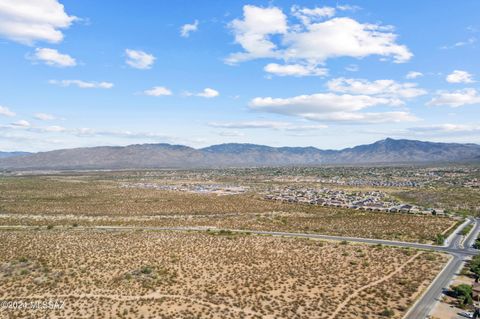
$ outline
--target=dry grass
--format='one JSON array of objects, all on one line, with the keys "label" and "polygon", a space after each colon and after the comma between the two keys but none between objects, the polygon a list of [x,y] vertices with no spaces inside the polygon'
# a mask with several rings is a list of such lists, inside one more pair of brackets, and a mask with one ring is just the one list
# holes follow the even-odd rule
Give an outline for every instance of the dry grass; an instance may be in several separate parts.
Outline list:
[{"label": "dry grass", "polygon": [[478,216],[480,213],[480,189],[459,188],[451,187],[439,187],[433,188],[434,187],[428,189],[412,190],[408,191],[396,192],[393,193],[397,198],[427,207],[442,207],[452,211],[463,213],[468,214],[466,215],[474,214]]},{"label": "dry grass", "polygon": [[[130,189],[118,187],[123,180],[136,181],[144,179],[133,176],[117,180],[100,173],[95,175],[81,176],[62,176],[12,177],[0,179],[0,225],[86,225],[179,226],[198,226],[224,228],[320,233],[325,234],[425,242],[432,242],[438,234],[443,233],[455,222],[451,219],[426,216],[413,216],[401,214],[361,212],[355,210],[267,201],[253,193],[227,196],[206,195],[147,189]],[[170,177],[172,183],[178,181]]]},{"label": "dry grass", "polygon": [[[393,318],[400,318],[420,290],[430,282],[446,260],[446,256],[406,249],[295,239],[288,239],[242,235],[174,232],[106,232],[79,230],[60,231],[56,229],[35,231],[1,231],[0,237],[0,299],[27,300],[61,299],[65,301],[65,309],[56,311],[40,310],[35,311],[19,310],[0,313],[0,317],[13,318],[269,318],[329,318],[347,296],[359,294],[340,310],[336,318],[382,318],[381,311],[386,308],[394,310]],[[368,289],[361,287],[378,282]]]}]

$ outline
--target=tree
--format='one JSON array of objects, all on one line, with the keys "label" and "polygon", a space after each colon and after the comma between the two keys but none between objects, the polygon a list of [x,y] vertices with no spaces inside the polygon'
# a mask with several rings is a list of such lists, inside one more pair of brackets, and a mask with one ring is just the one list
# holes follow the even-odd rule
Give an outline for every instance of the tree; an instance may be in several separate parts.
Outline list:
[{"label": "tree", "polygon": [[474,256],[470,263],[470,271],[476,275],[478,279],[479,276],[480,278],[480,256]]},{"label": "tree", "polygon": [[465,306],[471,304],[472,304],[473,300],[472,299],[472,287],[469,285],[465,284],[461,284],[453,287],[453,291],[456,297],[459,301],[461,305]]},{"label": "tree", "polygon": [[445,236],[442,234],[437,234],[435,239],[435,243],[438,245],[443,245],[445,240]]}]

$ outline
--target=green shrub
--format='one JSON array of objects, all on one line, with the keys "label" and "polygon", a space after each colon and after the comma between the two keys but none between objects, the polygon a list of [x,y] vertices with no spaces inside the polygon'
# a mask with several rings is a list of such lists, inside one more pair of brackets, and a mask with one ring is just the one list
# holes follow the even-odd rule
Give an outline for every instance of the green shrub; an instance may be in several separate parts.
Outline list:
[{"label": "green shrub", "polygon": [[445,236],[442,234],[437,234],[435,238],[435,244],[438,245],[443,245],[445,240]]},{"label": "green shrub", "polygon": [[469,285],[465,284],[461,284],[457,286],[454,286],[452,289],[454,294],[459,301],[461,305],[465,306],[473,303],[472,296],[472,287]]},{"label": "green shrub", "polygon": [[394,312],[392,309],[386,308],[380,313],[381,316],[386,317],[393,317],[395,313]]}]

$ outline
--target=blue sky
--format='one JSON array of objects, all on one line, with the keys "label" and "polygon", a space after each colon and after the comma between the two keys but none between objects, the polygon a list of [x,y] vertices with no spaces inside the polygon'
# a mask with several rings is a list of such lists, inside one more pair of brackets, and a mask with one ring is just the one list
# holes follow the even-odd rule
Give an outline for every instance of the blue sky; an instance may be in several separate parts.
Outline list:
[{"label": "blue sky", "polygon": [[388,137],[450,142],[480,143],[480,73],[479,55],[480,25],[478,17],[480,1],[433,1],[186,1],[0,0],[0,150],[41,151],[73,147],[165,142],[199,147],[228,142],[255,143],[276,146],[315,146],[321,148],[341,148],[371,142]]}]

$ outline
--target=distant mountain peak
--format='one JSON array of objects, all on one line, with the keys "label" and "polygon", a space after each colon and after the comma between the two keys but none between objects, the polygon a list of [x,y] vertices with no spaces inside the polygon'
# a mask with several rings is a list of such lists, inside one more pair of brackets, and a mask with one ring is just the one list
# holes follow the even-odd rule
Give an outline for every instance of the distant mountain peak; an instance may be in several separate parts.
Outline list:
[{"label": "distant mountain peak", "polygon": [[159,168],[199,168],[275,166],[297,166],[331,164],[384,164],[480,161],[480,144],[439,143],[400,139],[387,138],[373,143],[340,150],[322,150],[312,147],[275,147],[245,143],[227,143],[196,149],[182,145],[174,145],[162,143],[156,144],[138,144],[121,147],[97,147],[70,149],[15,156],[0,159],[0,169],[124,169]]}]

